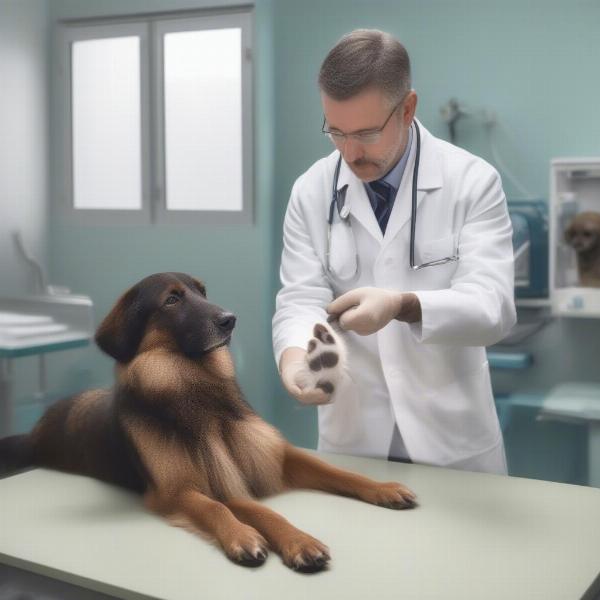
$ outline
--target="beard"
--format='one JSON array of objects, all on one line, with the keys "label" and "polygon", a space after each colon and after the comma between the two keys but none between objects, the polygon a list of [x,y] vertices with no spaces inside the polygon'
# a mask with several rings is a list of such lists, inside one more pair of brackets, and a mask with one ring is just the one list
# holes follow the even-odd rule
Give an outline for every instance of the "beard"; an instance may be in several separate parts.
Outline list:
[{"label": "beard", "polygon": [[391,152],[389,156],[380,158],[362,157],[348,164],[356,176],[366,182],[373,181],[379,179],[388,173],[400,159],[400,156],[396,156],[397,152]]},{"label": "beard", "polygon": [[406,149],[406,144],[396,147],[392,147],[387,153],[380,157],[370,157],[367,155],[360,157],[348,165],[355,175],[365,182],[370,182],[381,178],[387,174],[398,162]]}]

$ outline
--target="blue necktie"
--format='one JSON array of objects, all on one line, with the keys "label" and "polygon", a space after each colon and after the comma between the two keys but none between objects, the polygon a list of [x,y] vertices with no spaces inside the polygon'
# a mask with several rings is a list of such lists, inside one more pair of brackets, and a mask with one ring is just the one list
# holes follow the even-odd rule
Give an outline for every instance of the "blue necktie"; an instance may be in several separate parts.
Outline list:
[{"label": "blue necktie", "polygon": [[390,215],[393,203],[395,191],[394,187],[390,184],[383,180],[376,180],[368,184],[375,197],[375,201],[371,203],[378,223],[383,234],[385,234],[385,232]]}]

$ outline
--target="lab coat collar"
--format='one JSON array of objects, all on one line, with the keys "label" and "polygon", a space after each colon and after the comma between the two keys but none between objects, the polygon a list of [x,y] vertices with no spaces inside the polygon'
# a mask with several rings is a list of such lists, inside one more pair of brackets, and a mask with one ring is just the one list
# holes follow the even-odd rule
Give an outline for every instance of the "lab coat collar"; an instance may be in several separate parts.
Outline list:
[{"label": "lab coat collar", "polygon": [[[352,216],[362,224],[368,232],[381,243],[387,245],[410,219],[411,211],[411,200],[412,180],[416,149],[416,136],[413,136],[413,142],[404,174],[394,204],[386,230],[385,240],[375,217],[362,181],[353,173],[343,159],[341,165],[337,189],[347,186],[346,203]],[[428,191],[442,187],[443,180],[441,168],[435,149],[434,138],[423,126],[417,119],[421,136],[421,146],[418,179],[417,184],[417,208]]]}]

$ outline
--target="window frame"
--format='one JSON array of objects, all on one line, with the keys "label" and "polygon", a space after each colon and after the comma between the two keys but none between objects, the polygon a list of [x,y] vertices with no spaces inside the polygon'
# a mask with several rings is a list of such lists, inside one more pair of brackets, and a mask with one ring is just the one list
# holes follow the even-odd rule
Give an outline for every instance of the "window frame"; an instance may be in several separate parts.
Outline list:
[{"label": "window frame", "polygon": [[[150,182],[150,146],[149,142],[150,122],[149,74],[150,70],[148,45],[149,35],[147,24],[132,22],[130,23],[67,25],[61,31],[61,71],[64,75],[63,96],[60,103],[64,108],[64,168],[63,176],[64,186],[62,196],[65,211],[73,221],[82,224],[112,225],[117,224],[145,224],[151,222]],[[89,40],[131,36],[132,34],[140,37],[140,136],[141,166],[140,181],[142,193],[140,209],[86,209],[74,208],[74,170],[72,58],[72,47],[74,42]]]},{"label": "window frame", "polygon": [[[243,6],[235,9],[166,13],[125,17],[62,22],[59,31],[59,74],[64,80],[59,83],[58,100],[63,109],[64,138],[62,148],[64,167],[58,188],[62,213],[71,222],[83,225],[135,225],[178,224],[206,225],[253,224],[254,190],[253,121],[252,6]],[[171,32],[237,27],[241,29],[242,99],[242,210],[166,210],[166,167],[163,60],[163,35]],[[116,209],[79,209],[74,207],[72,80],[72,44],[81,40],[119,37],[136,34],[140,39],[140,122],[142,207],[138,210]]]},{"label": "window frame", "polygon": [[[249,13],[230,13],[232,14],[206,15],[194,18],[157,20],[152,24],[154,33],[152,37],[155,69],[156,74],[154,95],[156,105],[154,133],[156,137],[154,146],[156,150],[154,166],[158,196],[161,200],[156,204],[157,220],[166,223],[176,223],[235,224],[252,223],[252,217],[253,168],[252,159],[252,79],[250,47],[251,49],[251,25]],[[166,163],[164,93],[164,79],[162,75],[164,68],[164,47],[162,43],[164,34],[170,33],[228,28],[237,27],[241,28],[242,76],[241,82],[242,164],[242,209],[238,211],[200,210],[166,210]]]}]

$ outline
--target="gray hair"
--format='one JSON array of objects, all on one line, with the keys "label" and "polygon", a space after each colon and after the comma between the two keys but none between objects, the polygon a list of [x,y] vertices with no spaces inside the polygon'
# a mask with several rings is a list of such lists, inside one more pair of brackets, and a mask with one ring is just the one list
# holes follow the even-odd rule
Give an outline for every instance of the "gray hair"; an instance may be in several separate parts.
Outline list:
[{"label": "gray hair", "polygon": [[318,82],[321,89],[326,95],[336,100],[346,100],[369,88],[380,88],[391,103],[398,103],[411,88],[410,60],[407,51],[401,43],[388,33],[372,29],[357,29],[343,36],[330,51],[323,62],[319,73]]}]

